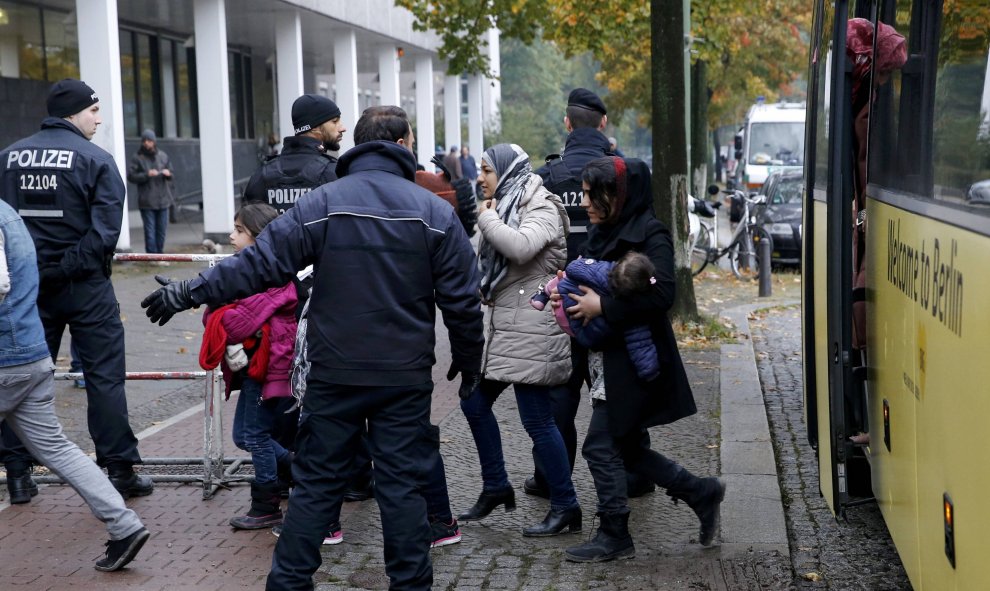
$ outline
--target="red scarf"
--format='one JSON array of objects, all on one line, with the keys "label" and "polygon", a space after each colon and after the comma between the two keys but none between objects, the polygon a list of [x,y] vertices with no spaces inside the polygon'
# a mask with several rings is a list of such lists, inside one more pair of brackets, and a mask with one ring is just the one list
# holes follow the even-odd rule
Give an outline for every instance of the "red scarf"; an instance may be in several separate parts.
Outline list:
[{"label": "red scarf", "polygon": [[[223,362],[227,343],[227,334],[222,324],[222,315],[228,310],[233,308],[237,304],[229,304],[217,309],[211,313],[206,323],[199,358],[201,368],[208,371],[214,369]],[[271,346],[270,333],[271,329],[269,323],[265,323],[261,329],[260,345],[257,337],[248,337],[243,344],[245,349],[249,351],[257,347],[251,356],[247,372],[248,377],[260,383],[264,381],[267,375]]]}]

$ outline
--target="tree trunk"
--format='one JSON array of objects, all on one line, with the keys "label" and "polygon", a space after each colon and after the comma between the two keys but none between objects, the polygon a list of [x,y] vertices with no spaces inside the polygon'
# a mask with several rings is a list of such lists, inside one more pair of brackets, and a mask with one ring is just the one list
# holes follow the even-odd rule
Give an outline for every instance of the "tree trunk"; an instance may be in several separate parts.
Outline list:
[{"label": "tree trunk", "polygon": [[653,190],[654,208],[658,218],[670,229],[674,247],[676,282],[676,296],[671,312],[673,316],[687,320],[695,319],[698,315],[690,264],[690,248],[688,244],[687,195],[688,168],[686,128],[684,122],[685,105],[684,70],[685,66],[684,13],[682,0],[651,0],[651,58],[653,161]]},{"label": "tree trunk", "polygon": [[707,128],[707,108],[708,102],[706,65],[704,61],[698,60],[691,68],[692,99],[691,110],[691,131],[692,141],[691,146],[692,180],[691,184],[693,196],[700,199],[706,199],[705,191],[709,180],[709,166],[712,162],[712,154],[708,140],[709,136]]}]

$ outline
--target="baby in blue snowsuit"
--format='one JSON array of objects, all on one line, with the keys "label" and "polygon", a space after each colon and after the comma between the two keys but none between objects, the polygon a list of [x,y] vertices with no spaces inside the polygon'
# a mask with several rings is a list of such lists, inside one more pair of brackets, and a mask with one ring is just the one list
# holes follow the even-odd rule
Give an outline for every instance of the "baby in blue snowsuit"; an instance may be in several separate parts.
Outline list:
[{"label": "baby in blue snowsuit", "polygon": [[[617,262],[609,262],[586,258],[579,258],[567,265],[564,277],[551,279],[543,290],[531,297],[531,305],[541,311],[549,300],[549,295],[555,287],[563,298],[563,305],[554,310],[556,321],[566,333],[572,336],[583,346],[590,349],[598,348],[612,332],[603,316],[598,316],[585,325],[582,320],[569,318],[565,310],[577,302],[569,297],[571,293],[582,294],[579,285],[587,286],[602,296],[628,297],[650,290],[655,282],[655,269],[648,257],[640,253],[630,251]],[[648,326],[644,324],[625,330],[624,335],[629,352],[639,377],[647,382],[659,377],[659,358]]]}]

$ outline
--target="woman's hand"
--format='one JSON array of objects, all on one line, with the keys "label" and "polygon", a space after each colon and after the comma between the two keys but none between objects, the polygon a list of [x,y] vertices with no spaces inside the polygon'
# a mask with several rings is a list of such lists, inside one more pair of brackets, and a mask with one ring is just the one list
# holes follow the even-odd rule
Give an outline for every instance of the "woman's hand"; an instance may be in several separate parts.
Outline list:
[{"label": "woman's hand", "polygon": [[[549,297],[550,297],[550,302],[552,309],[557,310],[562,304],[562,297],[559,293],[558,289],[555,285],[551,290]],[[558,270],[556,273],[558,280],[563,279],[565,274],[563,270]]]},{"label": "woman's hand", "polygon": [[569,296],[578,303],[566,309],[567,313],[573,318],[579,319],[583,320],[583,325],[587,325],[591,320],[602,314],[601,300],[599,294],[589,287],[583,285],[579,287],[584,295],[578,295],[574,293]]},{"label": "woman's hand", "polygon": [[489,210],[495,210],[497,206],[497,203],[495,199],[487,199],[483,201],[479,206],[480,212],[478,213],[483,213]]}]

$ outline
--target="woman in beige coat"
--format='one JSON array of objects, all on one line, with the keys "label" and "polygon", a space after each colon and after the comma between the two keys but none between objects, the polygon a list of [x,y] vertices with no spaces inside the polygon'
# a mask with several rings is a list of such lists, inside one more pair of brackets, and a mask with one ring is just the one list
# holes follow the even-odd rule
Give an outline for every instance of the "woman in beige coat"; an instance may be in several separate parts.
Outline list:
[{"label": "woman in beige coat", "polygon": [[486,342],[480,386],[460,404],[475,438],[482,470],[483,490],[476,504],[458,518],[463,521],[480,520],[501,504],[508,512],[515,509],[514,493],[505,469],[499,429],[491,407],[509,384],[513,386],[522,423],[532,440],[540,462],[545,470],[550,490],[551,509],[542,523],[522,530],[524,536],[549,536],[581,530],[582,516],[570,476],[570,467],[564,443],[552,417],[549,389],[566,381],[571,371],[569,340],[548,312],[535,310],[529,303],[530,296],[540,290],[566,262],[567,215],[559,198],[544,188],[540,177],[532,173],[528,156],[518,145],[498,144],[483,153],[480,178],[485,198],[478,221],[480,231],[479,260],[482,299],[485,305]]}]

